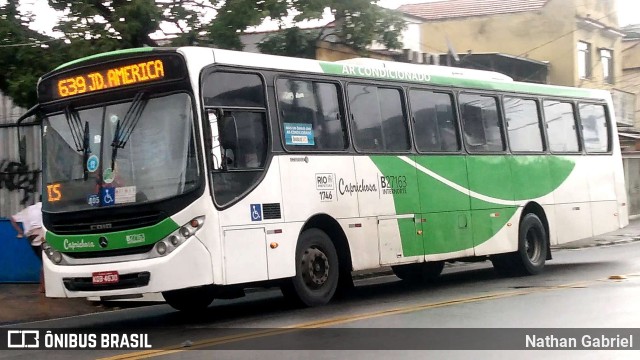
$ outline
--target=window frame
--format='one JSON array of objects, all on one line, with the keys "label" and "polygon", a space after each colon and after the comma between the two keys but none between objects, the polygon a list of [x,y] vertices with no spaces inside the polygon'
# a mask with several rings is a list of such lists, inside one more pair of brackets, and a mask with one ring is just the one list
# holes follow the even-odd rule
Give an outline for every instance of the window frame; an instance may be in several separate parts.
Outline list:
[{"label": "window frame", "polygon": [[[541,98],[542,113],[541,113],[544,123],[545,128],[545,132],[547,136],[547,144],[549,153],[555,155],[584,155],[584,146],[582,136],[582,132],[579,127],[580,125],[578,117],[579,115],[577,109],[577,102],[574,100],[569,100],[560,98],[546,97]],[[573,114],[574,124],[576,131],[577,141],[578,147],[578,151],[563,152],[555,151],[552,148],[550,142],[549,128],[547,122],[545,109],[544,105],[545,101],[553,101],[563,103],[567,103],[571,105],[573,110]]]},{"label": "window frame", "polygon": [[[613,50],[608,48],[599,48],[600,61],[603,69],[603,82],[609,84],[614,84],[615,79],[614,68],[614,63]],[[608,70],[609,74],[608,77],[605,73],[605,63],[604,59],[607,59],[606,63],[608,64]],[[609,56],[605,56],[606,53]]]},{"label": "window frame", "polygon": [[[412,129],[408,115],[407,97],[404,86],[384,83],[373,81],[369,82],[359,81],[344,81],[344,89],[345,99],[347,106],[347,113],[349,126],[352,130],[350,134],[352,147],[357,154],[387,154],[391,155],[402,154],[413,154],[415,151],[413,140]],[[353,112],[352,111],[351,103],[349,100],[349,85],[374,86],[379,89],[380,88],[399,90],[402,109],[405,127],[407,131],[407,139],[409,146],[407,150],[391,151],[374,151],[359,149],[355,140],[355,133],[353,130],[353,124],[354,120],[352,116]]]},{"label": "window frame", "polygon": [[[578,100],[576,105],[578,110],[576,115],[577,115],[580,126],[580,136],[582,140],[582,152],[588,156],[601,155],[611,155],[613,152],[614,141],[613,140],[613,131],[612,126],[609,106],[605,103],[601,102],[591,101]],[[605,115],[605,119],[607,127],[607,151],[599,152],[589,152],[584,141],[583,127],[582,118],[580,112],[580,104],[602,106],[604,110]]]},{"label": "window frame", "polygon": [[[279,132],[278,136],[282,149],[287,153],[298,153],[343,154],[349,152],[353,144],[350,132],[350,123],[347,118],[348,111],[346,106],[345,93],[345,88],[342,82],[333,78],[327,78],[311,76],[306,76],[289,72],[288,74],[275,74],[273,81],[274,96],[275,110]],[[284,125],[283,120],[280,114],[281,107],[278,97],[278,80],[286,80],[303,81],[316,82],[336,85],[339,109],[342,119],[343,128],[345,132],[344,147],[342,150],[323,150],[313,149],[309,147],[301,147],[298,149],[293,149],[287,145],[284,136]]]},{"label": "window frame", "polygon": [[[501,95],[501,110],[503,113],[504,130],[506,135],[507,147],[510,153],[516,155],[528,155],[549,154],[549,147],[547,137],[546,125],[543,114],[542,102],[541,98],[517,94],[505,93]],[[504,99],[505,97],[525,100],[534,101],[536,106],[538,122],[538,127],[540,132],[543,150],[527,151],[514,150],[511,145],[511,140],[509,136],[509,132],[507,120],[507,116]]]},{"label": "window frame", "polygon": [[[577,62],[578,78],[581,79],[590,79],[593,77],[593,73],[592,69],[593,65],[592,54],[592,47],[591,43],[582,40],[578,40],[576,46],[577,53],[578,57],[577,59],[578,63]],[[580,57],[583,52],[585,55],[585,63],[584,76],[581,75],[580,62]],[[586,49],[580,49],[580,44],[586,45]]]},{"label": "window frame", "polygon": [[[504,120],[504,115],[502,112],[502,93],[490,91],[483,92],[479,91],[469,91],[465,89],[457,92],[456,99],[458,107],[460,133],[464,150],[471,155],[485,155],[510,154],[510,149],[507,140],[507,136],[505,132],[506,128]],[[501,151],[475,151],[470,149],[465,134],[464,121],[461,110],[462,104],[459,96],[467,94],[494,98],[496,101],[496,109],[500,131],[500,135],[502,140],[503,148]]]},{"label": "window frame", "polygon": [[[432,87],[428,87],[408,86],[405,91],[406,95],[407,106],[412,139],[413,146],[417,154],[440,155],[444,155],[461,154],[465,153],[465,148],[463,142],[460,123],[460,115],[458,111],[458,104],[456,92],[449,87],[436,88]],[[458,143],[458,149],[454,151],[424,151],[419,149],[416,138],[417,136],[416,123],[411,102],[411,92],[414,91],[424,91],[434,93],[445,94],[450,96],[454,121],[454,126]]]},{"label": "window frame", "polygon": [[[233,206],[250,194],[264,179],[274,157],[272,120],[270,112],[270,107],[269,86],[264,72],[257,69],[248,69],[229,66],[223,66],[216,64],[213,64],[203,67],[199,75],[199,82],[198,87],[199,93],[200,109],[202,118],[200,121],[203,127],[205,160],[207,165],[206,172],[209,183],[210,193],[214,206],[219,210],[224,210]],[[210,152],[212,146],[211,133],[208,119],[206,115],[209,109],[222,108],[218,106],[206,106],[204,99],[204,89],[205,79],[217,72],[223,72],[241,74],[250,74],[257,75],[262,83],[265,103],[265,108],[251,107],[222,107],[223,109],[242,110],[252,112],[263,111],[265,115],[266,145],[266,155],[263,167],[258,168],[234,170],[229,170],[226,172],[260,172],[254,183],[239,195],[234,200],[224,204],[219,203],[215,194],[215,189],[213,185],[213,174],[220,171],[214,170],[213,157]]]}]

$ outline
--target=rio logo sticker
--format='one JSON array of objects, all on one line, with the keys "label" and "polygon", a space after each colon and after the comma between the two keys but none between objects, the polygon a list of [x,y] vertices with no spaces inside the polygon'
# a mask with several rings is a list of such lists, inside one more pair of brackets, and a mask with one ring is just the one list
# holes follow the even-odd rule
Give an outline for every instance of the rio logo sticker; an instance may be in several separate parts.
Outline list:
[{"label": "rio logo sticker", "polygon": [[320,197],[320,201],[325,202],[329,202],[333,201],[333,191],[335,188],[335,175],[327,173],[315,173],[316,184],[316,188]]},{"label": "rio logo sticker", "polygon": [[262,221],[262,208],[261,204],[251,204],[250,207],[250,212],[251,220],[254,221]]}]

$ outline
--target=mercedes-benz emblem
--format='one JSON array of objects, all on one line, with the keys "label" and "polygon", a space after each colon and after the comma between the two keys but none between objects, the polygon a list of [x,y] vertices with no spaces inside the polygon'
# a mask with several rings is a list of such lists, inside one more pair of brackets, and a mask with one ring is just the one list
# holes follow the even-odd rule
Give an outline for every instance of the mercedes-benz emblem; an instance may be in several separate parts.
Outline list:
[{"label": "mercedes-benz emblem", "polygon": [[106,237],[100,237],[99,240],[99,244],[102,248],[106,248],[108,245],[108,241]]}]

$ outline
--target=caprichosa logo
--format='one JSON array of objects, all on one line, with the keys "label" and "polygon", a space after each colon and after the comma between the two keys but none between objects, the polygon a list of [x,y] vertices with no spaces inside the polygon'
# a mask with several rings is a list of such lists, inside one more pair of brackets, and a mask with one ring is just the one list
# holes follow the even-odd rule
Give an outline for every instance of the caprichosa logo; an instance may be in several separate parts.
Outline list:
[{"label": "caprichosa logo", "polygon": [[66,239],[64,239],[63,244],[64,249],[67,250],[73,250],[87,248],[94,248],[95,244],[92,242],[85,242],[83,239],[79,241],[73,241]]},{"label": "caprichosa logo", "polygon": [[91,225],[90,228],[92,230],[101,230],[110,229],[112,228],[112,224],[110,223],[107,223],[103,224],[99,224]]}]

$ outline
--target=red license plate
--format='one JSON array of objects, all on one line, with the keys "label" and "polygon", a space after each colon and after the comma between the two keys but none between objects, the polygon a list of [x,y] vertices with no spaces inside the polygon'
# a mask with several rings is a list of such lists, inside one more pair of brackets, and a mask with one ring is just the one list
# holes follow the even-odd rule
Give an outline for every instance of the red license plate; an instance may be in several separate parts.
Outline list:
[{"label": "red license plate", "polygon": [[109,284],[118,283],[119,281],[119,275],[117,271],[107,271],[103,272],[96,272],[92,273],[92,280],[93,284]]}]

